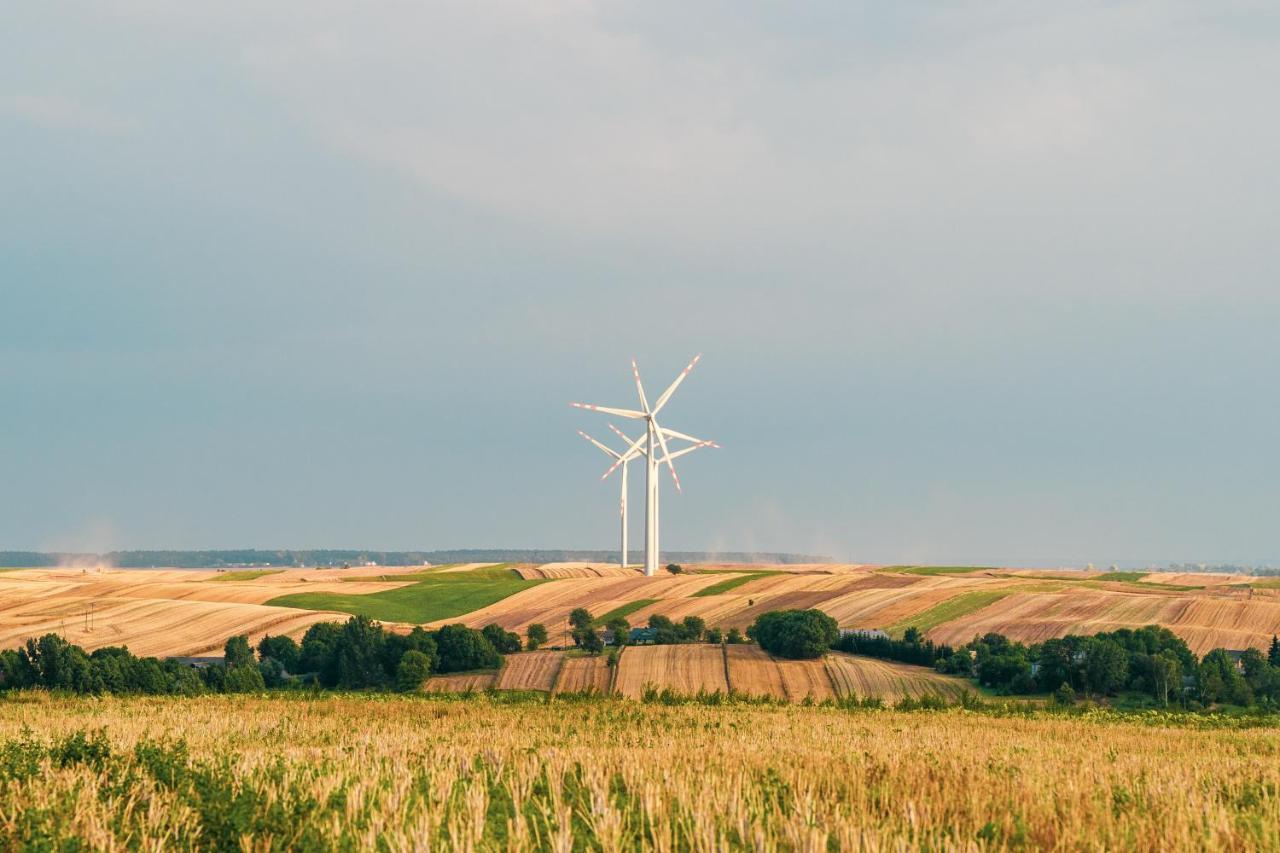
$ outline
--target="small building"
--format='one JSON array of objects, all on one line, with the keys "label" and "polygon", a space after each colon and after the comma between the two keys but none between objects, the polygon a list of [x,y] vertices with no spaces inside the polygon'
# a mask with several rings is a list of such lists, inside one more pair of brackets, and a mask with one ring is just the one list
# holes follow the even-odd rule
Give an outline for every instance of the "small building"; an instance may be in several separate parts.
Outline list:
[{"label": "small building", "polygon": [[642,645],[653,644],[655,640],[656,631],[648,627],[636,627],[630,629],[628,641],[630,645]]}]

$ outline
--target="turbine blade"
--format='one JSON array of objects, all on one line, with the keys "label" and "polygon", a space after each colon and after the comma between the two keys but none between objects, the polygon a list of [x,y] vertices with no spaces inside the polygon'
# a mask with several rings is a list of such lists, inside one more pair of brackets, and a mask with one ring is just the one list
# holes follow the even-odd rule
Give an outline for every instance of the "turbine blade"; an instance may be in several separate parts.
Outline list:
[{"label": "turbine blade", "polygon": [[660,446],[665,457],[665,461],[673,479],[677,492],[682,493],[682,488],[677,474],[671,459],[671,455],[661,428],[656,428],[655,431],[657,435]]},{"label": "turbine blade", "polygon": [[603,413],[631,419],[647,419],[647,413],[640,411],[599,406],[574,402],[570,404],[574,407],[591,411]]},{"label": "turbine blade", "polygon": [[616,459],[620,459],[622,455],[593,438],[581,430],[578,430],[578,434],[602,451]]},{"label": "turbine blade", "polygon": [[701,442],[692,446],[673,452],[668,459],[672,460],[677,459],[704,447],[719,447],[711,442]]},{"label": "turbine blade", "polygon": [[[633,444],[633,440],[610,422],[608,425],[610,429],[630,446]],[[643,447],[637,451],[636,455],[645,455],[647,451]],[[636,458],[633,456],[629,456],[629,458]]]},{"label": "turbine blade", "polygon": [[610,474],[626,461],[632,458],[638,446],[645,441],[645,437],[643,436],[634,442],[628,448],[601,477],[602,480],[606,479]]},{"label": "turbine blade", "polygon": [[[703,443],[705,440],[687,435],[670,429],[662,428],[662,432],[669,438],[675,438],[699,444]],[[714,442],[707,442],[708,445],[719,448],[718,444]]]},{"label": "turbine blade", "polygon": [[658,399],[650,413],[657,414],[668,401],[674,392],[691,371],[700,359],[702,355],[699,353],[675,379],[667,389],[662,394]]},{"label": "turbine blade", "polygon": [[637,364],[633,356],[631,363],[641,405],[642,409],[648,414],[650,411],[640,377]]}]

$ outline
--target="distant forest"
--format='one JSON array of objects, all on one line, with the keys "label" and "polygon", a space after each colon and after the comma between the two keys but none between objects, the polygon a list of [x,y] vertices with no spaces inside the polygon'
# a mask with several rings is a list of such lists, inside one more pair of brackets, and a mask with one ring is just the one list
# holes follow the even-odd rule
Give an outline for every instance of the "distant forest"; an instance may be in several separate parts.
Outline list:
[{"label": "distant forest", "polygon": [[[107,565],[122,568],[223,568],[260,566],[283,567],[360,565],[371,562],[380,565],[407,565],[484,562],[542,563],[572,561],[597,562],[617,562],[619,553],[603,550],[475,549],[424,551],[322,550],[247,550],[170,551],[115,551],[102,554],[7,551],[0,551],[0,567],[42,567]],[[757,552],[712,552],[672,551],[661,554],[665,562],[708,562],[794,564],[834,562],[828,556]]]}]

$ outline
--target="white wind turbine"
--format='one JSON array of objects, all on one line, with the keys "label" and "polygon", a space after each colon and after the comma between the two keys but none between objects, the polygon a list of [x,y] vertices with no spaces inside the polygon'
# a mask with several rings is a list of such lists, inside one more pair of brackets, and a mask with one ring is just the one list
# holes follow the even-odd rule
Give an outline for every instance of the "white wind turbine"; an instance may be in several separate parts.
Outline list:
[{"label": "white wind turbine", "polygon": [[[578,434],[614,460],[615,464],[607,470],[601,479],[606,479],[620,464],[621,470],[620,520],[621,524],[620,547],[620,566],[625,568],[628,561],[628,469],[630,461],[641,456],[647,456],[648,451],[643,439],[634,441],[611,423],[610,428],[632,449],[625,454],[618,452],[579,429]],[[674,460],[702,447],[708,446],[719,447],[713,442],[700,440],[667,431],[668,437],[680,438],[695,442],[690,446],[672,453],[670,458]]]},{"label": "white wind turbine", "polygon": [[[645,421],[646,433],[631,443],[604,476],[608,476],[616,468],[635,456],[643,446],[646,460],[646,509],[645,576],[652,576],[656,573],[659,559],[658,500],[659,484],[658,465],[665,463],[669,470],[677,490],[683,492],[673,464],[674,458],[696,448],[686,448],[672,455],[667,443],[668,437],[694,442],[698,446],[713,445],[660,426],[655,418],[699,360],[699,353],[660,396],[651,408],[648,403],[634,358],[632,367],[641,406],[640,410],[613,408],[580,403],[571,403],[575,407],[631,419]],[[662,458],[654,451],[661,448]]]}]

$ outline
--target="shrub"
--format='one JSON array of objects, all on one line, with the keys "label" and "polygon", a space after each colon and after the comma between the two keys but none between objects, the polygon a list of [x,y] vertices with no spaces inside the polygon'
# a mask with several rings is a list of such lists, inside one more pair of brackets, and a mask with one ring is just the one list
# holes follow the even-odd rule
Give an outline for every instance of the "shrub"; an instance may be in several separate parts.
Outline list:
[{"label": "shrub", "polygon": [[404,653],[399,662],[396,673],[396,685],[399,690],[409,692],[420,689],[424,681],[430,676],[432,667],[432,659],[421,651],[411,650]]},{"label": "shrub", "polygon": [[526,633],[527,640],[526,645],[529,650],[536,650],[539,646],[547,644],[548,639],[547,630],[544,624],[538,623],[533,623],[528,626]]},{"label": "shrub", "polygon": [[810,659],[820,657],[839,641],[839,630],[835,620],[820,610],[775,610],[763,614],[749,627],[748,634],[765,650],[779,657],[795,659]]}]

